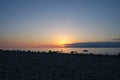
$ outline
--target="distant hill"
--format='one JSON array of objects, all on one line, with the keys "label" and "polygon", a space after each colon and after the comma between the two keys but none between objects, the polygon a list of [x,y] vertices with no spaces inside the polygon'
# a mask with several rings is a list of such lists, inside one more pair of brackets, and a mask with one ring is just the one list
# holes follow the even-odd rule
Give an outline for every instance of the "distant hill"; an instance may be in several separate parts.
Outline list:
[{"label": "distant hill", "polygon": [[85,42],[81,43],[75,43],[69,44],[65,44],[65,47],[74,48],[120,48],[120,42]]}]

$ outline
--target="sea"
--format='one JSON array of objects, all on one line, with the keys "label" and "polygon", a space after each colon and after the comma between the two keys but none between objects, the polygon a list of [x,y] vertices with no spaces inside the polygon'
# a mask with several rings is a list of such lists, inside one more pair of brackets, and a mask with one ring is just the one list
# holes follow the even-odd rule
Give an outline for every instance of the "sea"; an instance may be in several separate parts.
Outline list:
[{"label": "sea", "polygon": [[29,51],[27,50],[36,51],[44,52],[42,51],[47,52],[50,50],[53,51],[60,51],[67,54],[67,53],[71,53],[69,52],[74,51],[81,54],[85,52],[82,50],[88,50],[87,54],[88,53],[89,54],[93,53],[91,54],[101,54],[105,55],[103,54],[114,55],[118,55],[120,52],[120,48],[7,48],[3,50],[20,50]]}]

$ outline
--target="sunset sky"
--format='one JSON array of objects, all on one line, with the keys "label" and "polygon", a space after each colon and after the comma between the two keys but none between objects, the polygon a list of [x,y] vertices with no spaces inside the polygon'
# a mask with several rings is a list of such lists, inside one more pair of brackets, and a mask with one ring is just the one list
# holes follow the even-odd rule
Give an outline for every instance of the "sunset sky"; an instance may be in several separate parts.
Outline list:
[{"label": "sunset sky", "polygon": [[62,45],[63,44],[73,43],[82,42],[109,42],[120,41],[120,0],[0,0],[0,48],[13,47],[57,47]]}]

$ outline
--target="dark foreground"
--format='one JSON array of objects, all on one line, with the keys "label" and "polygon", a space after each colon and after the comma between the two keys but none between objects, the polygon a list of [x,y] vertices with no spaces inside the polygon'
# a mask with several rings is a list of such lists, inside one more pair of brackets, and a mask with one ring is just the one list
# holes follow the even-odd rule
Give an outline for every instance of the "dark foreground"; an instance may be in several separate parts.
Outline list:
[{"label": "dark foreground", "polygon": [[6,51],[0,50],[0,80],[120,80],[120,58],[119,56],[93,55],[88,55],[70,54],[58,54],[50,52],[51,53],[37,52],[33,52],[27,51],[29,52],[19,51]]}]

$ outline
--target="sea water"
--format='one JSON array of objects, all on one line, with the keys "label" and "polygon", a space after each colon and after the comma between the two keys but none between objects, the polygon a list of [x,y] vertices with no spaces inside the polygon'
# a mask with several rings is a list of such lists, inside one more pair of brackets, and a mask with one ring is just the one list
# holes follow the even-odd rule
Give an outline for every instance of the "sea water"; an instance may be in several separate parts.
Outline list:
[{"label": "sea water", "polygon": [[70,53],[72,51],[76,51],[78,53],[83,53],[83,50],[88,50],[88,53],[97,54],[103,54],[116,55],[120,53],[120,48],[7,48],[4,50],[25,50],[25,51],[29,50],[34,51],[38,51],[43,52],[41,51],[48,52],[49,50],[54,51],[62,51],[64,53]]}]

